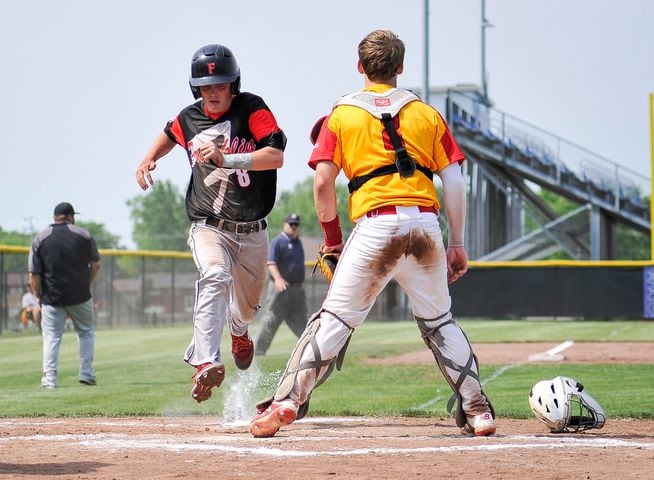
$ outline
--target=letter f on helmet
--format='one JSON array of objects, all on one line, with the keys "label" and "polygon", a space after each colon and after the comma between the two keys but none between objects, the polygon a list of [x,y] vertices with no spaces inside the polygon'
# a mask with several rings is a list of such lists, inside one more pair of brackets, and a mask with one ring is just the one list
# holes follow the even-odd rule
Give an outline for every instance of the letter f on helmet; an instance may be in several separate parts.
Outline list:
[{"label": "letter f on helmet", "polygon": [[199,87],[203,86],[219,84],[230,84],[232,94],[237,95],[240,90],[240,69],[235,57],[229,48],[218,44],[210,44],[199,49],[193,54],[191,65],[191,74],[189,80],[190,87],[195,99],[200,98],[200,92]]}]

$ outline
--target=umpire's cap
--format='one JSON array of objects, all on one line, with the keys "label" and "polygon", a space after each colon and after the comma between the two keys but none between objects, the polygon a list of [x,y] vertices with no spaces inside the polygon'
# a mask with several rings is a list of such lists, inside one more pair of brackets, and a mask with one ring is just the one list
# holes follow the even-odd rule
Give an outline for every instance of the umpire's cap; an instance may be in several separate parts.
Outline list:
[{"label": "umpire's cap", "polygon": [[293,213],[290,213],[285,219],[285,223],[292,224],[298,224],[298,226],[301,222],[301,220],[300,218],[297,214]]},{"label": "umpire's cap", "polygon": [[57,204],[54,210],[54,216],[65,215],[72,215],[79,214],[79,212],[76,212],[74,208],[70,203],[66,202],[62,202],[58,204]]}]

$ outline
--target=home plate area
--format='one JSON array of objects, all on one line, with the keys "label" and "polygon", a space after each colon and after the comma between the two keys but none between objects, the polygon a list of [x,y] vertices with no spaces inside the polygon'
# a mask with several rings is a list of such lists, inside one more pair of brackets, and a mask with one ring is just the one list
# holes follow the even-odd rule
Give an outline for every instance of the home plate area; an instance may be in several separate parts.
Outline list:
[{"label": "home plate area", "polygon": [[497,419],[498,435],[491,437],[464,437],[450,418],[358,417],[306,418],[283,429],[273,438],[255,439],[248,433],[246,424],[225,424],[216,417],[140,417],[131,418],[0,419],[0,478],[114,479],[205,478],[220,479],[243,478],[341,478],[345,479],[400,478],[531,478],[548,479],[577,478],[650,478],[654,462],[654,421],[609,419],[603,429],[577,434],[552,434],[537,420]]}]

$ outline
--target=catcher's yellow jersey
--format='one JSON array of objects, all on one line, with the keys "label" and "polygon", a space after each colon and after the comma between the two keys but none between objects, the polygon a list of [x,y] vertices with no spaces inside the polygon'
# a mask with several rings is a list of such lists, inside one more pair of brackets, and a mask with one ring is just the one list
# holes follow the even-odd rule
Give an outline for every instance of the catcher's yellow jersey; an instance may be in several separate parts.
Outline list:
[{"label": "catcher's yellow jersey", "polygon": [[[344,172],[348,180],[370,173],[380,167],[393,164],[395,160],[395,151],[382,122],[364,109],[354,105],[337,105],[322,126],[309,161],[309,167],[314,168],[319,161],[331,161]],[[420,101],[412,101],[403,107],[393,120],[397,131],[408,153],[412,156],[416,163],[437,173],[451,163],[464,161],[464,154],[456,143],[445,121],[436,109]],[[418,170],[410,177],[403,177],[396,173],[372,178],[351,195],[349,201],[349,213],[352,221],[379,207],[390,205],[440,207],[434,183]],[[374,85],[362,91],[382,93],[393,87],[387,85]]]}]

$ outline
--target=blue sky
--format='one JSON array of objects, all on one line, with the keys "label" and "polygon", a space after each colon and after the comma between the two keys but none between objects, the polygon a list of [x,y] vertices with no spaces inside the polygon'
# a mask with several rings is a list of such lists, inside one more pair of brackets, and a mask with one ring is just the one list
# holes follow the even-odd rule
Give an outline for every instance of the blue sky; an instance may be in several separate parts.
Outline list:
[{"label": "blue sky", "polygon": [[[279,174],[279,188],[286,191],[312,174],[305,164],[311,149],[307,133],[314,120],[328,111],[335,98],[362,87],[362,79],[356,71],[356,46],[363,36],[375,28],[393,29],[406,43],[405,73],[400,78],[400,86],[421,87],[423,75],[423,1],[356,0],[317,2],[307,0],[145,1],[26,0],[5,4],[0,19],[0,49],[4,73],[0,78],[2,150],[0,156],[0,226],[6,230],[41,229],[51,221],[52,209],[59,201],[69,201],[83,214],[78,218],[104,223],[110,231],[121,236],[124,246],[133,247],[127,199],[143,194],[134,180],[134,169],[165,122],[193,100],[187,82],[191,54],[207,43],[224,43],[234,51],[242,69],[242,88],[263,96],[289,138],[285,165]],[[654,3],[648,0],[552,0],[546,1],[486,0],[486,16],[494,26],[487,30],[487,66],[489,95],[497,108],[561,136],[650,177],[649,93],[654,92],[654,35],[651,28]],[[481,84],[480,0],[430,0],[430,83],[432,87],[465,83]],[[179,148],[160,162],[154,180],[170,179],[183,190],[190,174],[184,152]]]}]

